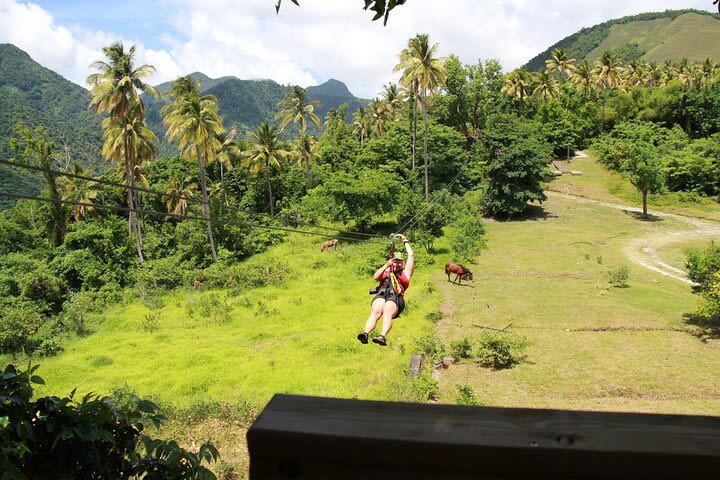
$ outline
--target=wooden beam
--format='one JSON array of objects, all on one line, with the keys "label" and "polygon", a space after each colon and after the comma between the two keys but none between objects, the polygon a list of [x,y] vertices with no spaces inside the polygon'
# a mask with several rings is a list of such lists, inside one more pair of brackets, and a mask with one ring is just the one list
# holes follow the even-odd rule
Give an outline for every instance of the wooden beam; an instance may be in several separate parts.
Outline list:
[{"label": "wooden beam", "polygon": [[299,478],[378,479],[557,479],[581,478],[608,479],[665,479],[720,478],[720,418],[712,417],[478,407],[382,402],[282,395],[275,395],[247,433],[251,479]]}]

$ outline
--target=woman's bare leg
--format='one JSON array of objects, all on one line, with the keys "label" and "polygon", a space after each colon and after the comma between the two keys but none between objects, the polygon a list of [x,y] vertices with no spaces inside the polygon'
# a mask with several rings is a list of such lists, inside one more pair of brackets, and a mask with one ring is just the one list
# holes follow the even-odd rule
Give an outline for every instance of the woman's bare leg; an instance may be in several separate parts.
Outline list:
[{"label": "woman's bare leg", "polygon": [[396,303],[392,301],[386,301],[382,313],[383,318],[382,329],[382,335],[386,337],[392,327],[392,320],[395,315],[398,311],[398,307]]},{"label": "woman's bare leg", "polygon": [[364,332],[369,334],[374,330],[379,319],[383,315],[384,307],[386,303],[385,299],[381,298],[376,298],[372,303],[371,307],[371,311],[365,326]]}]

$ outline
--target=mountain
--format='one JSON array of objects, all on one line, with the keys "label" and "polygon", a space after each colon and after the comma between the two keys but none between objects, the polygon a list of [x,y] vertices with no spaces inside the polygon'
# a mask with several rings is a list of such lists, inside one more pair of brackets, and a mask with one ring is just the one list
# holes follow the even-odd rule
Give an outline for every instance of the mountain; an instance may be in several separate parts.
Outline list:
[{"label": "mountain", "polygon": [[637,59],[660,62],[667,60],[678,60],[684,58],[698,62],[708,58],[720,60],[720,20],[717,14],[699,10],[668,10],[664,12],[646,13],[610,20],[589,28],[585,28],[561,40],[529,61],[525,66],[529,71],[536,71],[545,67],[545,60],[549,59],[551,50],[560,47],[565,48],[574,59],[592,62],[606,50],[614,51],[625,61]]},{"label": "mountain", "polygon": [[[102,141],[101,119],[89,107],[91,96],[87,89],[71,82],[34,61],[27,53],[11,44],[0,44],[0,158],[9,159],[8,139],[13,136],[13,126],[21,120],[30,127],[44,126],[57,146],[58,160],[64,163],[68,161],[77,162],[97,173],[111,168],[101,157]],[[236,124],[240,132],[253,129],[264,120],[273,122],[278,102],[283,99],[290,86],[283,86],[272,80],[243,80],[230,76],[213,79],[200,72],[193,72],[190,76],[202,82],[203,92],[217,95],[220,105],[220,111],[226,126]],[[314,111],[322,119],[328,110],[348,103],[347,121],[358,107],[369,102],[353,96],[344,83],[333,78],[320,85],[307,88],[310,100],[319,100],[323,105]],[[43,187],[39,175],[0,165],[0,190],[12,193],[38,194]],[[166,141],[160,111],[166,100],[156,101],[144,95],[147,105],[147,123],[160,139],[159,148],[161,155],[177,155],[177,148]],[[162,93],[167,92],[173,82],[165,82],[155,87]],[[296,133],[297,128],[291,125],[286,130],[286,137]],[[0,198],[0,207],[12,204],[8,200]]]},{"label": "mountain", "polygon": [[[256,80],[242,80],[232,76],[213,79],[202,73],[196,72],[189,75],[194,79],[201,81],[203,93],[216,95],[219,101],[219,113],[223,118],[225,127],[235,124],[241,134],[256,127],[265,120],[273,123],[275,114],[278,110],[277,104],[281,101],[290,88],[268,79]],[[345,119],[350,122],[352,113],[359,107],[369,102],[354,96],[342,81],[331,79],[320,85],[307,87],[306,91],[310,100],[319,100],[322,106],[314,110],[322,120],[329,109],[336,108],[345,103],[349,104]],[[147,115],[147,124],[161,140],[159,147],[161,155],[174,155],[177,151],[176,147],[164,140],[165,132],[160,111],[167,101],[156,102],[144,96],[148,104]],[[173,82],[166,82],[155,87],[160,91],[167,92]],[[292,135],[298,132],[292,124],[286,128],[286,135]]]},{"label": "mountain", "polygon": [[[88,91],[35,62],[28,54],[11,44],[0,44],[0,132],[0,158],[7,159],[10,154],[6,141],[13,136],[13,127],[20,119],[29,127],[44,126],[57,146],[57,150],[64,161],[69,158],[95,170],[107,169],[107,165],[101,158],[100,153],[102,145],[101,119],[88,109],[91,97]],[[3,190],[15,193],[39,193],[41,182],[37,175],[0,165],[0,184]]]}]

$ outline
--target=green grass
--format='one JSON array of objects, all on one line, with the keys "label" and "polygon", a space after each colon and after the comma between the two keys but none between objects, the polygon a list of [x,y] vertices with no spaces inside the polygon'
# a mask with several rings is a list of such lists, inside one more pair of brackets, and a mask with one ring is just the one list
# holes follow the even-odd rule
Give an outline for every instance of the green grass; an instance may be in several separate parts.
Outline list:
[{"label": "green grass", "polygon": [[720,59],[720,21],[710,16],[693,13],[686,13],[673,20],[666,18],[647,21],[636,21],[626,24],[619,24],[611,26],[609,35],[593,50],[584,58],[590,62],[598,58],[605,50],[611,50],[620,48],[629,43],[637,44],[645,53],[641,58],[647,61],[661,62],[668,59],[675,60],[686,58],[691,61],[700,62],[707,58]]},{"label": "green grass", "polygon": [[[477,280],[475,288],[452,286],[441,273],[437,275],[444,298],[443,308],[452,313],[438,324],[439,335],[447,345],[453,339],[478,336],[483,331],[474,324],[502,328],[511,323],[510,331],[528,339],[527,361],[511,369],[491,371],[468,361],[450,368],[440,376],[440,401],[455,402],[458,384],[470,384],[480,404],[497,406],[717,414],[720,408],[720,370],[720,344],[716,339],[705,343],[691,334],[676,330],[689,329],[682,314],[692,311],[699,301],[688,285],[628,262],[623,252],[627,242],[647,236],[656,236],[687,227],[674,219],[644,222],[615,209],[555,196],[542,205],[545,216],[532,221],[492,222],[488,225],[488,249],[473,268]],[[622,264],[630,268],[629,288],[613,288],[607,283],[605,272]],[[672,247],[673,256],[679,248]]]},{"label": "green grass", "polygon": [[[576,158],[571,160],[569,165],[571,169],[581,171],[582,175],[577,176],[565,175],[556,178],[549,186],[549,190],[615,203],[642,208],[642,196],[632,184],[620,174],[609,170],[603,165],[597,161],[597,157],[591,152],[586,152],[590,155],[586,158]],[[709,198],[700,198],[698,202],[683,201],[684,196],[676,192],[672,192],[664,194],[648,194],[648,209],[715,220],[720,221],[720,204]]]},{"label": "green grass", "polygon": [[[370,274],[358,274],[355,267],[367,254],[367,247],[344,244],[338,252],[319,252],[317,239],[297,236],[261,255],[260,259],[272,263],[281,259],[289,263],[291,274],[284,284],[246,291],[227,290],[203,292],[188,290],[167,295],[162,302],[157,331],[146,331],[142,325],[151,309],[137,301],[108,310],[91,335],[68,342],[63,353],[53,358],[43,359],[41,372],[48,385],[41,393],[66,394],[77,386],[80,393],[91,391],[105,393],[126,384],[140,395],[183,407],[204,400],[241,401],[262,405],[278,392],[299,394],[378,399],[402,398],[404,386],[398,382],[414,346],[414,340],[432,325],[424,318],[427,313],[437,309],[437,300],[425,289],[430,277],[422,275],[429,267],[420,267],[407,296],[408,307],[391,332],[389,348],[382,348],[374,344],[362,345],[355,338],[367,318],[371,298],[366,292],[374,284]],[[228,312],[227,318],[211,312]],[[372,246],[382,253],[385,245]]]}]

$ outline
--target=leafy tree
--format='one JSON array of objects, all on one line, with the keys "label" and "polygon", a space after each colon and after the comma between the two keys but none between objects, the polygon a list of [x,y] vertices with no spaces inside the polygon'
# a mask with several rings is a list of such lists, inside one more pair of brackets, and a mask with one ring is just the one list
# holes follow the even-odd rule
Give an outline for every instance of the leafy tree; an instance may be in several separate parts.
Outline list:
[{"label": "leafy tree", "polygon": [[[376,13],[375,14],[372,20],[374,21],[384,17],[383,24],[386,26],[390,11],[399,5],[403,5],[406,0],[364,0],[364,10],[370,10]],[[282,2],[282,0],[277,0],[276,9],[276,13],[278,13]],[[299,6],[299,0],[291,0],[294,4]]]},{"label": "leafy tree", "polygon": [[174,441],[158,440],[143,433],[148,424],[160,425],[164,419],[155,403],[131,395],[127,402],[123,403],[108,397],[89,394],[78,400],[74,398],[74,391],[67,397],[40,397],[33,400],[33,384],[44,385],[44,380],[35,374],[38,366],[30,366],[24,371],[9,364],[0,375],[0,398],[4,399],[0,407],[0,468],[3,472],[3,478],[14,479],[37,478],[113,478],[117,479],[144,478],[150,480],[192,478],[208,480],[217,478],[205,465],[218,460],[218,450],[210,443],[202,444],[197,452],[185,450]]},{"label": "leafy tree", "polygon": [[324,207],[331,219],[347,223],[353,221],[361,231],[365,231],[371,220],[375,217],[391,210],[394,200],[401,193],[403,188],[393,176],[375,169],[368,169],[355,172],[337,172],[330,175],[325,179],[324,183],[309,192],[308,201],[319,201]]},{"label": "leafy tree", "polygon": [[395,200],[399,225],[411,224],[410,236],[413,242],[417,241],[428,253],[432,252],[435,240],[443,236],[443,229],[448,223],[449,212],[445,204],[448,199],[448,193],[444,191],[437,191],[432,193],[431,203],[424,202],[422,196],[408,190],[397,196]]},{"label": "leafy tree", "polygon": [[442,60],[435,56],[438,48],[437,44],[430,45],[428,34],[419,34],[409,40],[407,48],[400,53],[400,63],[395,67],[395,71],[402,71],[401,82],[407,87],[417,85],[420,95],[425,127],[424,134],[425,193],[426,202],[429,198],[428,161],[427,146],[428,124],[427,95],[431,92],[445,85],[446,75]]},{"label": "leafy tree", "polygon": [[694,291],[705,298],[706,303],[700,307],[699,313],[703,316],[715,321],[720,320],[720,247],[712,241],[705,250],[691,249],[686,252],[686,266],[689,278],[696,283]]},{"label": "leafy tree", "polygon": [[99,60],[90,65],[99,71],[88,76],[86,81],[91,87],[92,98],[90,106],[95,106],[96,113],[107,113],[114,124],[122,126],[123,142],[123,153],[125,166],[126,182],[129,187],[127,194],[127,204],[130,209],[129,216],[129,232],[136,232],[136,248],[140,262],[144,261],[141,246],[139,222],[135,219],[133,202],[134,192],[131,174],[130,147],[128,143],[128,126],[132,121],[137,122],[138,117],[144,116],[144,107],[137,91],[141,91],[156,98],[160,98],[158,92],[143,80],[153,74],[155,70],[151,65],[134,66],[135,47],[134,45],[126,52],[121,42],[116,42],[102,49],[109,62]]},{"label": "leafy tree", "polygon": [[190,76],[179,77],[169,91],[167,96],[174,101],[163,108],[164,121],[168,129],[166,135],[169,139],[178,139],[181,155],[189,159],[197,157],[200,170],[200,183],[202,195],[203,214],[207,219],[207,231],[213,260],[217,261],[217,253],[213,236],[205,171],[205,163],[214,160],[222,147],[220,136],[224,134],[221,117],[218,112],[218,99],[213,95],[200,95],[201,87],[200,82],[196,83]]},{"label": "leafy tree", "polygon": [[471,261],[479,254],[486,244],[484,236],[486,231],[484,223],[478,214],[464,214],[455,220],[453,225],[454,229],[450,241],[451,248],[457,261]]},{"label": "leafy tree", "polygon": [[281,159],[287,156],[288,152],[282,148],[277,136],[277,131],[275,126],[271,126],[267,122],[263,122],[258,128],[256,132],[248,132],[249,149],[244,154],[247,158],[251,173],[257,173],[261,170],[264,170],[266,182],[267,181],[269,213],[274,216],[274,207],[270,177],[270,167],[271,165],[280,170],[282,169]]},{"label": "leafy tree", "polygon": [[55,174],[53,172],[53,152],[56,145],[48,138],[44,129],[39,127],[32,131],[20,123],[15,125],[16,138],[10,139],[10,146],[14,153],[14,161],[41,167],[46,184],[49,198],[53,200],[50,206],[52,241],[53,247],[58,247],[62,244],[66,230],[67,214],[66,208],[61,203],[61,197],[57,187]]},{"label": "leafy tree", "polygon": [[[281,130],[292,121],[293,122],[299,124],[300,136],[304,137],[308,121],[315,125],[316,129],[320,129],[321,123],[320,118],[313,112],[314,108],[321,107],[320,101],[308,101],[306,90],[298,86],[294,86],[288,92],[283,100],[277,104],[282,109],[275,114],[275,119],[280,119],[279,125]],[[303,160],[307,160],[305,164],[306,168],[308,184],[311,180],[309,160],[307,155],[303,155]],[[301,141],[300,145],[301,147],[305,144]]]},{"label": "leafy tree", "polygon": [[488,125],[485,135],[485,144],[488,155],[486,170],[487,188],[484,195],[483,204],[486,211],[492,215],[510,216],[524,212],[529,201],[542,201],[546,199],[541,182],[549,178],[547,165],[551,158],[551,149],[536,124],[513,115],[495,115],[488,120]]},{"label": "leafy tree", "polygon": [[643,201],[643,214],[647,218],[647,193],[659,193],[664,188],[664,180],[661,162],[652,146],[648,144],[636,144],[632,149],[628,158],[623,167],[631,183],[642,193]]}]

